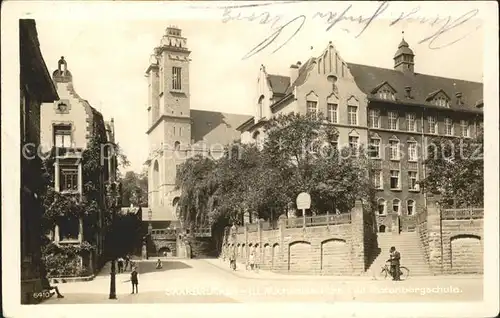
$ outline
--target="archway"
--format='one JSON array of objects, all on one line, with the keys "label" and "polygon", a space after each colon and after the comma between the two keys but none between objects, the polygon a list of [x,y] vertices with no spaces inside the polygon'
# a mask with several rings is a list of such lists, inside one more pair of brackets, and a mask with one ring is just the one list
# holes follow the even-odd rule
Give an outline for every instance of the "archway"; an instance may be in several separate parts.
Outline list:
[{"label": "archway", "polygon": [[381,233],[385,233],[386,229],[386,226],[384,225],[380,225],[379,228],[379,232]]},{"label": "archway", "polygon": [[167,247],[163,247],[159,249],[157,253],[159,257],[166,256],[164,257],[172,256],[172,252],[170,248],[166,246]]}]

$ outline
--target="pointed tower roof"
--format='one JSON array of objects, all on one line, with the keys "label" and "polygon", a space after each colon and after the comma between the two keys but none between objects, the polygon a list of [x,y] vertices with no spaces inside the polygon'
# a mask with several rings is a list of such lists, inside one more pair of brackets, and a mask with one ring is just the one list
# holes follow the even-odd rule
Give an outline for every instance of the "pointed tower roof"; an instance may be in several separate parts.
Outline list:
[{"label": "pointed tower roof", "polygon": [[404,36],[404,30],[402,39],[394,56],[394,58],[396,58],[402,55],[409,55],[414,56],[414,55],[413,51],[409,48],[409,44],[405,41]]}]

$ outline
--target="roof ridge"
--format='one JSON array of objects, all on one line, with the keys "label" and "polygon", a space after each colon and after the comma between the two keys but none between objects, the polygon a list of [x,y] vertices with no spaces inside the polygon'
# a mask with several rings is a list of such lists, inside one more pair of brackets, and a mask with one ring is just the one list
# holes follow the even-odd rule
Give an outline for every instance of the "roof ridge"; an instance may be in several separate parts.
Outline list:
[{"label": "roof ridge", "polygon": [[[460,79],[451,77],[447,77],[423,73],[415,72],[414,75],[427,76],[435,78],[450,80],[454,80],[464,82],[479,84],[483,85],[483,82],[479,82],[475,81]],[[399,71],[389,68],[375,66],[363,64],[356,63],[346,62],[347,65],[363,66],[365,67],[376,68],[395,72],[399,72]]]}]

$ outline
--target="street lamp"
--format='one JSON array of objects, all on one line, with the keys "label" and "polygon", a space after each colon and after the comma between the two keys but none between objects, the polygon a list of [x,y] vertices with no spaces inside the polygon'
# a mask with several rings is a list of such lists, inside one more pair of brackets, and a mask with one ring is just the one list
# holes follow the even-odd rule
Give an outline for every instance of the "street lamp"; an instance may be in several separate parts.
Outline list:
[{"label": "street lamp", "polygon": [[108,192],[107,194],[109,202],[109,206],[111,210],[111,218],[110,239],[111,243],[109,247],[110,247],[111,251],[111,263],[110,282],[110,286],[109,299],[116,299],[116,270],[115,263],[116,255],[115,251],[116,245],[116,237],[115,218],[116,210],[118,206],[118,201],[120,197],[120,185],[113,182],[108,188]]}]

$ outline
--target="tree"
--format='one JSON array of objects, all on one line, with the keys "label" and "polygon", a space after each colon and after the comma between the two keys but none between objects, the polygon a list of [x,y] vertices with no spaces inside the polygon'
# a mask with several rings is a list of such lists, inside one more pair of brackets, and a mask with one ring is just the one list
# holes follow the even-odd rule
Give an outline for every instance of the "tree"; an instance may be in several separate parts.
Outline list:
[{"label": "tree", "polygon": [[453,138],[437,137],[432,139],[427,148],[427,157],[425,161],[427,177],[420,182],[423,187],[425,192],[439,194],[441,195],[441,203],[445,206],[467,207],[484,205],[484,175],[483,150],[484,144],[482,131],[474,138]]},{"label": "tree", "polygon": [[132,204],[135,206],[147,206],[148,202],[148,182],[147,175],[141,174],[136,173],[132,171],[127,171],[124,176],[119,180],[122,185],[122,207],[128,207]]},{"label": "tree", "polygon": [[338,133],[331,125],[326,125],[320,116],[316,118],[293,114],[279,116],[271,120],[266,127],[268,137],[261,150],[254,145],[235,143],[226,147],[224,154],[218,161],[201,156],[188,159],[181,167],[177,176],[177,187],[182,190],[179,204],[181,220],[195,226],[202,224],[227,224],[241,221],[244,211],[256,211],[261,219],[275,219],[284,212],[289,202],[294,202],[297,195],[304,190],[311,193],[313,204],[311,209],[320,214],[337,209],[343,212],[349,212],[357,198],[369,198],[371,186],[367,174],[367,161],[362,152],[356,157],[349,148],[338,151],[332,146],[337,139]]}]

